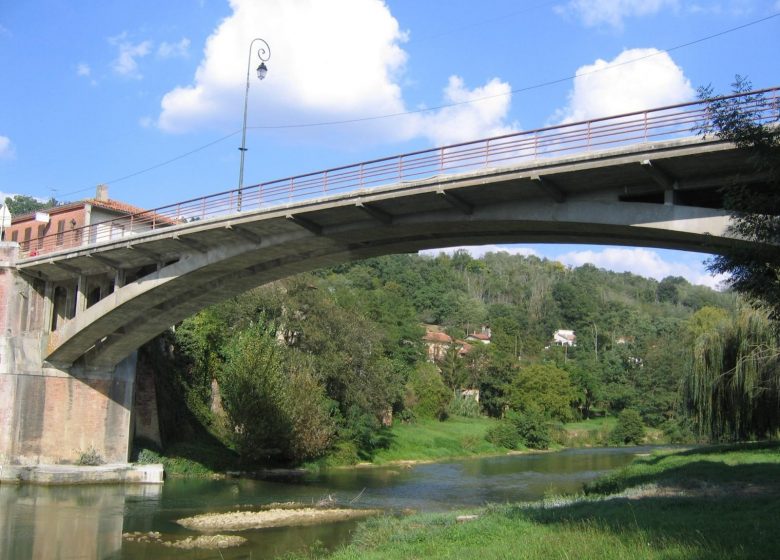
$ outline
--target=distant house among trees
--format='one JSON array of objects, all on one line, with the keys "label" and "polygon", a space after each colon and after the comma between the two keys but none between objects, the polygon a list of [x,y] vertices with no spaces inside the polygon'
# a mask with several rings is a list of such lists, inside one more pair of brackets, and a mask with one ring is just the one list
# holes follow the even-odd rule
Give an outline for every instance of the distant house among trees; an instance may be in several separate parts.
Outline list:
[{"label": "distant house among trees", "polygon": [[557,329],[553,334],[553,345],[575,347],[576,345],[576,336],[573,330]]},{"label": "distant house among trees", "polygon": [[443,360],[447,351],[454,345],[458,348],[458,356],[462,357],[466,355],[473,347],[465,341],[454,339],[445,333],[441,331],[439,326],[433,325],[425,325],[426,332],[423,338],[426,347],[427,361],[433,363],[439,362]]},{"label": "distant house among trees", "polygon": [[423,338],[427,351],[427,360],[430,362],[436,362],[441,360],[453,342],[452,338],[445,333],[438,330],[438,327],[431,325],[426,325],[426,332]]},{"label": "distant house among trees", "polygon": [[491,340],[491,329],[487,326],[483,325],[480,332],[474,332],[468,335],[466,338],[467,341],[471,341],[480,342],[484,344],[489,344]]}]

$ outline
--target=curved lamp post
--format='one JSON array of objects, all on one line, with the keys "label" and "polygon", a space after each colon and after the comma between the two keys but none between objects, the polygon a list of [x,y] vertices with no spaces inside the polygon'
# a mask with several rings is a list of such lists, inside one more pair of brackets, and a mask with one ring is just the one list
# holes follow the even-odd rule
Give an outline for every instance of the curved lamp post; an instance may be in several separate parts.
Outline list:
[{"label": "curved lamp post", "polygon": [[270,58],[270,47],[264,39],[260,38],[255,38],[250,43],[247,70],[244,111],[243,114],[242,143],[239,149],[241,153],[240,160],[240,168],[237,201],[237,210],[241,212],[242,200],[243,179],[244,165],[244,157],[247,150],[245,146],[246,140],[248,97],[250,82],[250,75],[252,56],[252,50],[254,43],[258,41],[262,43],[257,52],[260,64],[255,71],[259,80],[264,80],[268,70],[265,64]]}]

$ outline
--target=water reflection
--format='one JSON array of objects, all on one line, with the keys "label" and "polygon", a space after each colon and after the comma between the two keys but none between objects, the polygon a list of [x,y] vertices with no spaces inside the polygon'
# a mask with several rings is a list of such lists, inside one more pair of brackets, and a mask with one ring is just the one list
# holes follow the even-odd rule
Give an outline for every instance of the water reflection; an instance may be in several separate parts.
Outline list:
[{"label": "water reflection", "polygon": [[122,545],[122,532],[126,500],[139,497],[146,501],[160,496],[160,486],[94,486],[52,487],[21,485],[0,485],[0,558],[17,559],[29,558],[42,559],[70,559],[119,558]]},{"label": "water reflection", "polygon": [[[356,505],[394,511],[408,510],[440,511],[498,502],[532,500],[551,492],[561,493],[579,491],[584,483],[629,462],[637,452],[645,452],[649,448],[569,450],[557,453],[495,457],[402,467],[335,470],[321,474],[270,481],[244,479],[230,480],[169,480],[162,486],[97,486],[49,487],[0,485],[0,558],[19,559],[130,559],[150,558],[193,559],[220,558],[218,551],[185,551],[166,547],[158,542],[146,543],[123,541],[122,534],[128,532],[158,532],[168,541],[197,535],[177,524],[176,519],[208,512],[224,512],[251,508],[275,502],[293,501],[311,503],[330,495],[344,504],[360,496]],[[320,542],[328,550],[346,541],[357,523],[346,522],[329,525],[244,531],[237,533],[249,540],[245,546],[220,552],[223,558],[270,559]]]}]

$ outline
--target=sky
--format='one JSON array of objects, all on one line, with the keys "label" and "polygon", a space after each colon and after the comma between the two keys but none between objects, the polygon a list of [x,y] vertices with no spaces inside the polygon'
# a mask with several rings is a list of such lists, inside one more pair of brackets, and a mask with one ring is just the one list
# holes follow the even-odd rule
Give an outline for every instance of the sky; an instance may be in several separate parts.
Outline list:
[{"label": "sky", "polygon": [[[429,0],[82,0],[0,0],[0,192],[70,201],[93,196],[97,184],[108,183],[110,196],[148,209],[237,187],[248,56],[254,69],[259,62],[248,46],[256,36],[269,43],[268,76],[260,83],[252,74],[249,92],[245,185],[440,145],[693,100],[698,87],[711,84],[716,92],[727,93],[736,74],[748,76],[756,88],[780,86],[780,0],[500,0],[436,2]],[[708,275],[701,254],[649,249],[567,245],[512,245],[469,249],[476,255],[495,249],[556,259],[575,267],[588,261],[600,267],[653,277],[682,276],[692,282],[715,286],[722,280]]]}]

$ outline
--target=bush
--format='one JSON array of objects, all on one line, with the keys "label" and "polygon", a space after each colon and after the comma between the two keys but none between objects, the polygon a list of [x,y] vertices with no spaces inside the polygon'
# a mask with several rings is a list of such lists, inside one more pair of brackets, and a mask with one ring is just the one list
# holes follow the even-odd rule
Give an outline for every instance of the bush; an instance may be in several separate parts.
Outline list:
[{"label": "bush", "polygon": [[448,405],[446,411],[449,416],[457,416],[471,418],[476,418],[480,416],[480,404],[473,398],[456,395],[453,396]]},{"label": "bush", "polygon": [[90,446],[86,451],[80,453],[77,464],[81,466],[98,466],[103,464],[104,462],[101,455],[99,453],[94,447]]},{"label": "bush", "polygon": [[534,411],[528,411],[523,413],[511,414],[510,420],[515,427],[521,442],[527,447],[533,449],[547,449],[551,442],[550,432],[548,428],[546,420],[540,412]]},{"label": "bush", "polygon": [[509,449],[517,449],[521,444],[521,438],[514,423],[508,419],[504,419],[498,424],[492,428],[487,432],[485,437],[487,441],[495,445]]},{"label": "bush", "polygon": [[667,441],[672,444],[691,443],[698,441],[690,422],[684,419],[670,419],[662,423],[660,427],[666,437]]},{"label": "bush", "polygon": [[154,464],[163,462],[162,457],[156,452],[150,449],[143,448],[139,452],[137,458],[135,462],[139,464]]},{"label": "bush", "polygon": [[630,409],[624,409],[618,416],[618,421],[616,426],[609,436],[609,443],[617,445],[636,445],[641,444],[645,436],[645,428],[641,416],[636,410]]},{"label": "bush", "polygon": [[406,394],[404,400],[405,407],[411,409],[416,418],[435,418],[441,420],[447,419],[447,406],[451,398],[451,394],[444,384],[437,368],[432,364],[426,363],[421,365],[412,371],[406,387]]}]

